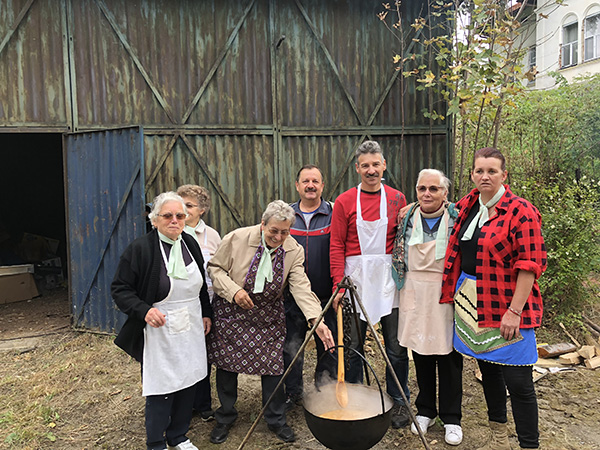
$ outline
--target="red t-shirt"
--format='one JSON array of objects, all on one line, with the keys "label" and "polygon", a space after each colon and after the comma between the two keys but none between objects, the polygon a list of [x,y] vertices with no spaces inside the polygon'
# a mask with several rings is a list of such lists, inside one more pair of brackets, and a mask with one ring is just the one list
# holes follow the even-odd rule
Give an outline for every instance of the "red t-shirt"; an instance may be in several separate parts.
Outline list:
[{"label": "red t-shirt", "polygon": [[[344,276],[345,258],[361,254],[356,225],[356,204],[357,188],[352,188],[336,198],[333,210],[331,226],[330,258],[331,274],[333,278],[334,290]],[[397,218],[399,210],[406,205],[405,196],[399,191],[384,184],[386,194],[388,223],[386,242],[386,253],[391,255],[397,228]],[[374,221],[380,218],[380,190],[374,193],[361,191],[360,197],[362,218],[366,221]]]}]

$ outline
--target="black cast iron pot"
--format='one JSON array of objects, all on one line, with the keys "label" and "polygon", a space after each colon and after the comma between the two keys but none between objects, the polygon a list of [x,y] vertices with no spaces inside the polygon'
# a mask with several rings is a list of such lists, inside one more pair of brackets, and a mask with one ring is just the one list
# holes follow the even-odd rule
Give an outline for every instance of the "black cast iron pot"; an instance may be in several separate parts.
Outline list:
[{"label": "black cast iron pot", "polygon": [[304,394],[304,413],[307,425],[314,437],[326,447],[335,450],[366,450],[371,448],[381,440],[390,426],[393,400],[387,393],[370,386],[346,383],[348,394],[348,406],[344,409],[350,412],[361,413],[362,419],[332,419],[321,417],[321,415],[340,408],[335,396],[335,382],[322,387],[317,391]]}]

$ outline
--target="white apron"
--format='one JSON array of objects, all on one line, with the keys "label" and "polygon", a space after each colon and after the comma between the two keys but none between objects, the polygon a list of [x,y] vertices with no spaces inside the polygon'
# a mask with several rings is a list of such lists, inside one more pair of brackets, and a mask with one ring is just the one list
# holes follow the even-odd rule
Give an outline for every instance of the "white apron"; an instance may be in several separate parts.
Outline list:
[{"label": "white apron", "polygon": [[[171,286],[167,298],[152,305],[166,315],[166,324],[158,328],[145,326],[144,333],[143,368],[142,372],[143,396],[168,394],[190,387],[207,376],[207,358],[201,305],[198,294],[203,283],[201,273],[197,264],[192,257],[192,263],[186,267],[189,276],[188,280],[170,279]],[[165,264],[167,259],[162,244],[159,244]]]},{"label": "white apron", "polygon": [[[411,349],[422,355],[445,355],[451,353],[453,346],[453,332],[454,310],[452,304],[439,304],[444,266],[444,259],[436,260],[435,255],[436,240],[428,242],[407,247],[408,255],[408,270],[405,275],[405,284],[399,295],[399,318],[398,337],[400,345]],[[448,213],[444,212],[439,227],[448,227]],[[414,220],[421,220],[420,214],[415,214]]]},{"label": "white apron", "polygon": [[[357,214],[356,224],[359,243],[361,250],[361,255],[346,257],[345,266],[345,275],[350,276],[362,300],[370,320],[374,324],[378,323],[382,317],[390,314],[393,308],[398,306],[397,290],[392,275],[392,254],[386,254],[387,224],[388,225],[386,192],[383,185],[381,186],[380,207],[380,219],[373,221],[365,221],[362,217],[360,198],[362,182],[357,189],[357,198],[356,202]],[[361,319],[366,320],[361,310],[360,312]]]}]

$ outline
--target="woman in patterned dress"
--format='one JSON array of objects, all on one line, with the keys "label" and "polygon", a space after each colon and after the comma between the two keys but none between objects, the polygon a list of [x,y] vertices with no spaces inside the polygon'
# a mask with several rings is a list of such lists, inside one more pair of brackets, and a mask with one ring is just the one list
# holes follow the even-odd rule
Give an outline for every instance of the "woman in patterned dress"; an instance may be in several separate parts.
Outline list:
[{"label": "woman in patterned dress", "polygon": [[[268,205],[262,217],[261,224],[236,230],[226,235],[214,256],[207,266],[213,285],[214,293],[213,304],[214,318],[213,329],[208,338],[209,361],[217,366],[216,385],[221,405],[214,414],[217,422],[211,433],[211,442],[218,444],[224,442],[238,415],[235,406],[237,398],[237,378],[240,373],[261,376],[263,406],[274,391],[284,372],[283,347],[286,332],[282,290],[288,284],[291,293],[311,326],[321,312],[321,303],[312,290],[303,266],[304,258],[303,248],[293,239],[287,239],[295,217],[293,209],[285,202],[277,200]],[[280,387],[264,414],[269,430],[286,443],[296,440],[293,431],[286,423],[284,391]],[[322,321],[315,330],[327,349],[336,345],[330,331]]]},{"label": "woman in patterned dress", "polygon": [[535,329],[541,325],[543,306],[537,279],[546,268],[547,258],[545,246],[541,231],[541,217],[537,209],[529,202],[513,194],[504,182],[507,176],[504,156],[495,148],[483,148],[475,152],[471,179],[477,187],[455,205],[460,212],[449,240],[445,261],[441,303],[454,302],[455,308],[454,348],[459,352],[477,359],[483,378],[483,385],[492,437],[489,443],[478,450],[510,450],[507,428],[507,388],[510,394],[512,410],[520,448],[539,448],[538,411],[536,395],[532,379],[532,366],[537,360]]}]

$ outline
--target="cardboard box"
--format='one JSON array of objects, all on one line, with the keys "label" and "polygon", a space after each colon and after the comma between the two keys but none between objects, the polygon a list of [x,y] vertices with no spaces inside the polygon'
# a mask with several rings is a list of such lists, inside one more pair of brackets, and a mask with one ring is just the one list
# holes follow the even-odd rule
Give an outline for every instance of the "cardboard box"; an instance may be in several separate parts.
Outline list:
[{"label": "cardboard box", "polygon": [[0,304],[8,303],[26,300],[39,296],[33,275],[34,265],[17,265],[13,266],[0,266]]}]

